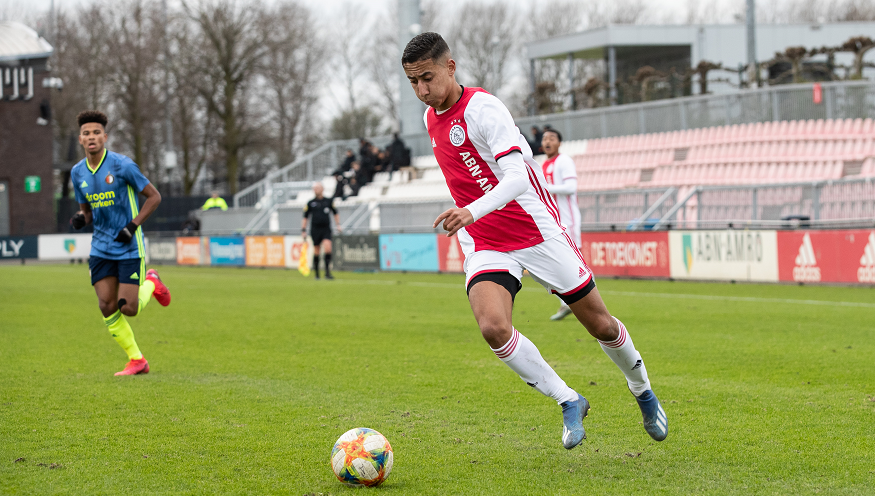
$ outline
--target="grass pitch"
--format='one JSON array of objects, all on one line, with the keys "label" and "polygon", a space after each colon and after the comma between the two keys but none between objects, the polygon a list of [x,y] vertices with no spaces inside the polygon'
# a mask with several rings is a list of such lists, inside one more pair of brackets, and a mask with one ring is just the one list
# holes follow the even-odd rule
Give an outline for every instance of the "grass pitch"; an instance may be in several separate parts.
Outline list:
[{"label": "grass pitch", "polygon": [[530,389],[493,355],[480,336],[466,301],[461,275],[339,274],[336,281],[313,281],[290,271],[164,267],[160,272],[173,293],[173,304],[165,309],[154,302],[131,324],[153,371],[145,376],[118,378],[111,375],[125,365],[125,355],[104,329],[85,266],[0,266],[0,492],[7,494],[354,494],[334,479],[328,460],[333,441],[350,427],[367,426],[386,434],[395,451],[395,470],[379,491],[389,494],[872,494],[875,488],[875,289],[598,280],[607,307],[624,321],[646,362],[651,379],[670,419],[669,439],[655,443],[643,431],[639,412],[621,374],[576,321],[548,322],[558,303],[529,278],[517,299],[514,322],[568,383],[588,398],[594,407],[585,423],[589,439],[570,452],[562,448],[560,407]]}]

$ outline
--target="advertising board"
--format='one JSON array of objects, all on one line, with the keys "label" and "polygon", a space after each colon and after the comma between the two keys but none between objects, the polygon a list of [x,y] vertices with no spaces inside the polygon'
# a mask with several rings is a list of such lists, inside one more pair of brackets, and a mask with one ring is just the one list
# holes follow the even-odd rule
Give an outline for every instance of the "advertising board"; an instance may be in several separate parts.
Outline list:
[{"label": "advertising board", "polygon": [[245,254],[244,239],[240,237],[209,237],[210,265],[221,265],[242,266],[246,263]]},{"label": "advertising board", "polygon": [[[177,263],[180,265],[199,265],[204,262],[201,237],[176,237],[176,244]],[[208,257],[205,262],[208,263]]]},{"label": "advertising board", "polygon": [[834,231],[778,231],[779,277],[780,281],[810,283],[822,282],[875,284],[875,230],[838,230]]},{"label": "advertising board", "polygon": [[[288,268],[293,268],[297,269],[299,267],[301,252],[305,239],[300,236],[284,236],[284,252],[285,266]],[[312,266],[312,242],[308,240],[307,242],[311,244],[308,248],[308,266]],[[336,251],[336,243],[333,247],[333,251]],[[333,263],[336,267],[336,262]]]},{"label": "advertising board", "polygon": [[72,234],[60,234],[38,235],[38,259],[43,260],[87,259],[90,255],[92,234],[70,233]]},{"label": "advertising board", "polygon": [[145,238],[145,242],[147,254],[147,263],[168,264],[175,264],[177,261],[177,253],[176,238],[170,237],[158,237],[150,236]]},{"label": "advertising board", "polygon": [[0,259],[34,259],[38,257],[38,236],[24,236],[22,237],[8,236],[6,237],[0,237]]},{"label": "advertising board", "polygon": [[437,272],[439,267],[436,234],[388,234],[379,236],[380,254],[380,270],[395,271],[412,271]]},{"label": "advertising board", "polygon": [[245,264],[248,266],[273,267],[286,267],[285,259],[284,236],[247,236],[245,239]]},{"label": "advertising board", "polygon": [[681,279],[722,280],[772,282],[778,282],[778,252],[776,231],[751,231],[726,230],[722,231],[669,231],[670,274],[672,278]]},{"label": "advertising board", "polygon": [[461,247],[457,236],[448,237],[443,234],[437,234],[437,244],[439,264],[439,272],[464,273],[464,265],[465,257]]},{"label": "advertising board", "polygon": [[380,269],[379,248],[379,238],[375,235],[340,235],[335,237],[333,247],[333,265],[335,270],[352,271],[359,270],[374,271]]},{"label": "advertising board", "polygon": [[581,235],[580,251],[588,265],[596,275],[605,275],[631,277],[671,277],[669,263],[669,238],[667,232],[586,232]]}]

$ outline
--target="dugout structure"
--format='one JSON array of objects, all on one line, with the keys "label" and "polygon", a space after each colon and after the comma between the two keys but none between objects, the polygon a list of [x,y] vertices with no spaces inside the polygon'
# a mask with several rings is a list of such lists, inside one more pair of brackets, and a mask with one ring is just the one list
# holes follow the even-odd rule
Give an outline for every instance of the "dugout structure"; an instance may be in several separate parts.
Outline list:
[{"label": "dugout structure", "polygon": [[0,158],[0,236],[22,236],[54,231],[53,204],[53,147],[50,108],[50,88],[59,86],[59,81],[49,77],[48,60],[53,51],[52,46],[32,29],[17,22],[0,22]]}]

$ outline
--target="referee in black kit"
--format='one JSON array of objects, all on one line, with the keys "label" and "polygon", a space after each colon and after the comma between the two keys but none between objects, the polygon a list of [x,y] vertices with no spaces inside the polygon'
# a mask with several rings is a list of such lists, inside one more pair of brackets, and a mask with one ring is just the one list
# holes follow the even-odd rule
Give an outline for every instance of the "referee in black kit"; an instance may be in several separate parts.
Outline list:
[{"label": "referee in black kit", "polygon": [[304,213],[302,221],[302,235],[306,240],[308,219],[312,216],[311,235],[313,242],[313,268],[316,280],[320,278],[319,265],[320,252],[324,249],[325,274],[327,279],[333,279],[330,268],[332,248],[332,232],[330,220],[330,213],[334,215],[334,220],[337,231],[341,232],[340,220],[337,211],[333,205],[333,199],[323,197],[324,189],[321,183],[315,183],[313,187],[315,198],[311,199],[304,208]]}]

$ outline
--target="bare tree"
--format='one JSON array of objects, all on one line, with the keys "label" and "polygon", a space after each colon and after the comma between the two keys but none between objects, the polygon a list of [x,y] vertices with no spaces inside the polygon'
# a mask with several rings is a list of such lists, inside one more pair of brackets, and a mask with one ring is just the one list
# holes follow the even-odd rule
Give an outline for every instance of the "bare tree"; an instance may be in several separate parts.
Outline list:
[{"label": "bare tree", "polygon": [[367,11],[361,4],[345,3],[341,8],[341,15],[333,22],[334,28],[331,36],[334,41],[332,48],[334,53],[334,62],[332,66],[337,77],[344,86],[346,102],[337,102],[342,111],[354,111],[359,105],[358,97],[361,90],[361,80],[367,73],[364,69],[363,62],[368,45],[368,32],[365,28],[367,24]]},{"label": "bare tree", "polygon": [[401,56],[400,52],[397,28],[398,24],[398,16],[397,9],[391,8],[387,16],[376,18],[368,31],[373,34],[366,54],[365,63],[371,80],[377,89],[375,105],[383,111],[384,117],[390,128],[394,130],[399,129],[398,116],[398,110],[400,95],[399,81],[400,61]]},{"label": "bare tree", "polygon": [[451,32],[453,55],[459,62],[460,79],[468,85],[481,87],[493,93],[499,93],[507,83],[506,74],[509,64],[513,63],[520,39],[518,35],[522,30],[518,22],[522,14],[515,5],[497,1],[490,3],[480,3],[475,0],[468,0],[458,11],[454,27]]},{"label": "bare tree", "polygon": [[306,6],[292,0],[279,2],[273,6],[268,16],[266,51],[261,70],[265,80],[266,100],[271,103],[269,112],[271,116],[272,127],[276,128],[273,139],[277,165],[283,165],[293,161],[300,146],[304,135],[313,127],[313,111],[317,102],[319,83],[322,79],[322,62],[326,52],[324,43],[314,28],[315,21],[311,12]]},{"label": "bare tree", "polygon": [[160,68],[160,59],[163,31],[160,21],[160,14],[155,3],[142,0],[128,0],[104,7],[110,43],[103,73],[113,82],[112,95],[118,123],[115,134],[120,137],[124,148],[131,154],[131,158],[155,180],[160,170],[154,150],[159,150],[161,114],[156,111],[161,105],[161,85],[166,83],[163,79],[163,72]]},{"label": "bare tree", "polygon": [[241,161],[241,151],[252,142],[254,125],[248,112],[252,95],[249,94],[259,63],[265,55],[267,49],[263,6],[258,1],[244,5],[233,0],[204,0],[196,9],[186,8],[189,15],[199,28],[199,36],[202,40],[202,55],[198,68],[201,76],[197,82],[198,90],[207,103],[209,110],[217,117],[222,130],[220,145],[224,154],[226,178],[230,195],[237,192]]},{"label": "bare tree", "polygon": [[646,4],[643,0],[616,0],[614,1],[606,1],[586,3],[585,5],[587,24],[588,29],[606,26],[608,24],[638,24],[647,21],[649,13]]}]

